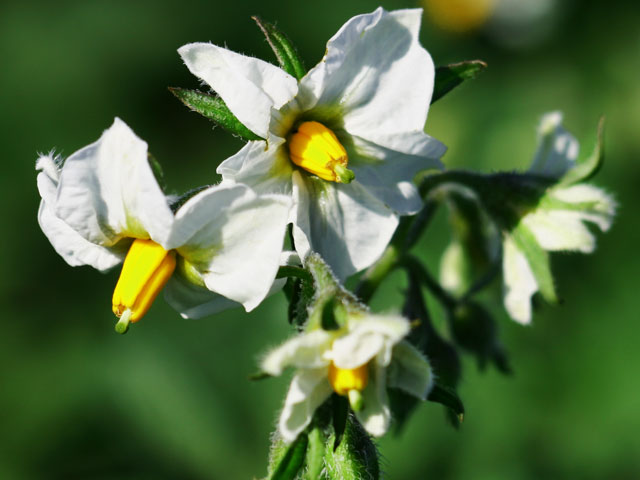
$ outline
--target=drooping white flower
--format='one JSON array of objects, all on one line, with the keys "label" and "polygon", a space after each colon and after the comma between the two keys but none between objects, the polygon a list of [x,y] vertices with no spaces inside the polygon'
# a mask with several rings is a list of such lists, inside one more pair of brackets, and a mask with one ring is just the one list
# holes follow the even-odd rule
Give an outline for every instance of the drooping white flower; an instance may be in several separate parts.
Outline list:
[{"label": "drooping white flower", "polygon": [[311,421],[315,411],[333,392],[347,397],[357,417],[368,432],[375,436],[382,436],[388,429],[391,416],[388,403],[387,387],[399,388],[420,399],[426,399],[432,385],[432,375],[429,365],[421,353],[403,339],[409,331],[409,323],[404,317],[392,315],[376,315],[368,313],[351,313],[342,329],[328,331],[318,328],[299,334],[269,353],[262,362],[262,370],[271,375],[279,375],[289,366],[296,368],[279,421],[278,429],[285,442],[292,442]]},{"label": "drooping white flower", "polygon": [[528,324],[531,320],[531,298],[541,287],[526,251],[527,238],[532,239],[545,251],[578,251],[590,254],[595,248],[595,238],[584,222],[594,223],[603,231],[609,230],[617,207],[612,197],[597,187],[584,183],[564,183],[559,180],[575,168],[578,155],[578,141],[561,126],[562,116],[558,111],[543,116],[539,130],[539,146],[529,173],[545,177],[558,182],[549,187],[536,206],[521,217],[519,223],[510,231],[503,232],[503,271],[505,290],[504,304],[510,316],[519,323]]},{"label": "drooping white flower", "polygon": [[341,278],[370,265],[382,254],[398,223],[398,215],[413,214],[421,207],[421,200],[412,180],[417,171],[439,167],[445,146],[423,133],[433,88],[434,68],[429,54],[418,41],[422,10],[401,10],[389,12],[379,8],[372,13],[353,17],[328,41],[325,57],[298,82],[284,71],[268,63],[210,44],[196,43],[183,46],[178,51],[190,71],[210,85],[242,123],[265,141],[251,141],[236,154],[222,163],[218,169],[225,183],[244,183],[261,193],[269,192],[290,195],[295,202],[291,217],[296,248],[302,259],[311,251],[319,252]]},{"label": "drooping white flower", "polygon": [[278,269],[284,233],[284,224],[291,206],[290,198],[280,195],[258,195],[243,185],[220,185],[207,188],[186,201],[174,214],[149,165],[146,144],[122,121],[116,118],[112,126],[94,143],[77,151],[65,160],[47,155],[39,157],[36,167],[39,172],[37,182],[42,199],[38,216],[41,228],[59,254],[72,266],[89,265],[103,272],[124,261],[124,266],[113,296],[113,308],[125,331],[129,321],[135,322],[145,314],[156,296],[167,282],[169,292],[177,291],[184,301],[179,307],[189,304],[188,316],[201,316],[228,305],[231,301],[241,303],[248,311],[257,306],[268,293]]}]

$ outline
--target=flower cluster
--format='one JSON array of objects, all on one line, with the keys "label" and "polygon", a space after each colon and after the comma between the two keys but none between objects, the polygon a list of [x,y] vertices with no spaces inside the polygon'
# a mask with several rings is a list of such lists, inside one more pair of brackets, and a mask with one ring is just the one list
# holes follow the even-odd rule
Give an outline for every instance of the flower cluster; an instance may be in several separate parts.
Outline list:
[{"label": "flower cluster", "polygon": [[[214,92],[171,89],[186,105],[247,140],[246,146],[219,164],[220,184],[197,187],[181,196],[166,194],[158,180],[162,173],[143,141],[118,117],[97,141],[64,158],[50,154],[40,156],[36,163],[38,189],[42,199],[38,215],[40,226],[58,254],[72,266],[89,265],[102,272],[123,265],[111,299],[118,333],[124,333],[147,313],[161,290],[169,304],[185,318],[202,317],[239,304],[250,312],[272,293],[284,289],[289,301],[289,320],[298,330],[296,335],[264,356],[260,367],[267,376],[281,375],[288,366],[296,369],[278,422],[278,443],[305,450],[314,430],[325,442],[312,450],[324,452],[323,462],[307,461],[308,473],[333,463],[342,440],[384,435],[395,417],[400,424],[418,399],[445,404],[450,417],[461,420],[464,409],[455,391],[460,368],[456,347],[471,350],[507,369],[505,357],[488,312],[470,296],[478,289],[467,280],[469,249],[487,265],[502,263],[506,311],[519,323],[531,322],[531,296],[539,290],[548,301],[556,298],[546,251],[573,250],[590,253],[596,241],[583,222],[595,223],[603,232],[610,227],[616,209],[613,199],[601,190],[584,182],[600,167],[600,142],[590,160],[579,162],[577,140],[562,128],[560,113],[546,114],[540,128],[540,145],[529,172],[486,175],[445,170],[440,160],[447,147],[424,132],[430,104],[486,66],[482,61],[464,62],[436,69],[428,52],[418,42],[422,10],[378,10],[352,18],[328,41],[324,58],[306,73],[289,40],[273,26],[256,19],[277,56],[281,67],[208,43],[189,43],[178,50],[188,69]],[[442,287],[409,252],[424,231],[437,203],[450,203],[459,212],[458,233],[443,257]],[[398,267],[410,275],[403,313],[373,314],[366,303],[387,274]],[[451,343],[433,326],[423,298],[424,286],[442,303],[451,328]],[[272,455],[294,476],[303,466],[291,452]],[[341,285],[346,278],[365,269],[355,296]],[[373,459],[360,444],[348,453],[366,463]],[[485,248],[491,235],[497,248]]]}]

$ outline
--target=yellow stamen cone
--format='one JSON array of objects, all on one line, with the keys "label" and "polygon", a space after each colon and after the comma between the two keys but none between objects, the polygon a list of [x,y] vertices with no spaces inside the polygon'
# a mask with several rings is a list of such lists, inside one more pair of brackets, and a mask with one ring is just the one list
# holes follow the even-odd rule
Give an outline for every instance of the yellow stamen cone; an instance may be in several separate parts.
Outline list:
[{"label": "yellow stamen cone", "polygon": [[333,362],[329,364],[328,379],[334,391],[340,395],[347,396],[352,389],[360,392],[367,386],[368,380],[368,366],[366,364],[354,369],[344,369],[336,367]]},{"label": "yellow stamen cone", "polygon": [[350,183],[355,177],[352,171],[346,168],[348,163],[348,156],[346,150],[332,131],[320,123],[313,121],[301,123],[296,132],[290,138],[288,143],[290,159],[293,163],[325,180],[341,183]]},{"label": "yellow stamen cone", "polygon": [[[172,275],[176,265],[175,252],[166,250],[158,244],[148,239],[136,239],[132,244],[125,259],[120,277],[114,291],[112,302],[114,314],[119,317],[126,316],[128,322],[135,322],[145,315],[153,301]],[[121,329],[126,330],[123,325]]]}]

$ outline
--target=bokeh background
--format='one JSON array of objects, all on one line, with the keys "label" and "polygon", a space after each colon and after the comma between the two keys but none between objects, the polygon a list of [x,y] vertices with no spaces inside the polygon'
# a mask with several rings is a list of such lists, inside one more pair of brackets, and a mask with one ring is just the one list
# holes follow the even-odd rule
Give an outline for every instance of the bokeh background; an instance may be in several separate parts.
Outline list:
[{"label": "bokeh background", "polygon": [[[277,294],[249,315],[236,310],[198,321],[184,321],[160,299],[147,316],[124,337],[114,334],[109,302],[118,272],[101,275],[88,267],[72,268],[57,256],[37,225],[36,154],[54,149],[66,155],[97,139],[117,114],[145,140],[164,167],[170,188],[177,193],[215,179],[215,165],[238,149],[241,143],[182,106],[167,90],[166,86],[198,87],[176,53],[178,47],[191,41],[211,41],[273,62],[269,48],[250,18],[254,13],[275,22],[294,39],[309,67],[323,56],[326,40],[352,15],[372,11],[379,3],[367,0],[310,2],[98,0],[1,2],[0,9],[0,146],[1,263],[0,288],[0,479],[148,478],[159,479],[245,479],[265,475],[270,433],[289,379],[248,382],[260,353],[289,336],[283,297]],[[639,279],[638,186],[640,178],[640,9],[635,2],[527,0],[476,1],[457,17],[433,2],[424,19],[421,40],[438,64],[480,57],[490,65],[486,72],[432,106],[427,131],[450,146],[445,163],[485,171],[526,168],[535,148],[535,125],[544,111],[564,110],[566,125],[590,150],[599,116],[606,114],[606,165],[594,182],[615,193],[620,205],[618,219],[593,256],[554,255],[553,266],[563,305],[539,308],[531,328],[511,323],[496,301],[493,309],[515,373],[508,378],[490,368],[482,373],[468,357],[460,390],[468,412],[459,432],[450,427],[436,403],[421,405],[401,435],[390,435],[379,442],[386,479],[437,479],[640,478]],[[447,239],[446,217],[440,216],[419,245],[420,254],[434,267]],[[395,274],[372,304],[377,310],[397,306],[405,279]],[[386,9],[421,6],[415,1],[380,1]]]}]

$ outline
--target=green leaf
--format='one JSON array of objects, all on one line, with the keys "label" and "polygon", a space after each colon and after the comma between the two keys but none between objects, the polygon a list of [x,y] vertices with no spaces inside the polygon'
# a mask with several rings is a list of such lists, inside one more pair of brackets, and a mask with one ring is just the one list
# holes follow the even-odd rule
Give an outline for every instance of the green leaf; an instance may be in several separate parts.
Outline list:
[{"label": "green leaf", "polygon": [[[378,454],[376,447],[368,434],[351,413],[347,419],[342,441],[336,449],[329,448],[325,449],[325,462],[328,478],[332,480],[379,480],[380,472]],[[332,440],[335,441],[335,436],[333,435],[329,438],[328,445],[332,445]]]},{"label": "green leaf", "polygon": [[309,442],[306,458],[306,465],[307,467],[303,477],[306,480],[317,480],[322,478],[322,472],[324,468],[324,459],[326,439],[322,429],[316,426],[309,432],[308,438]]},{"label": "green leaf", "polygon": [[566,173],[560,180],[559,184],[572,184],[581,181],[585,181],[594,176],[602,166],[604,159],[604,152],[603,139],[605,118],[601,117],[598,126],[596,144],[592,153],[586,158],[582,160],[578,159],[577,163],[573,168],[569,169]]},{"label": "green leaf", "polygon": [[306,74],[306,69],[295,48],[289,38],[274,25],[263,20],[256,16],[251,17],[262,31],[276,56],[281,68],[294,77],[299,80]]},{"label": "green leaf", "polygon": [[518,224],[511,232],[511,236],[519,250],[523,253],[527,260],[538,285],[539,290],[543,298],[548,302],[553,304],[557,303],[558,299],[555,290],[554,280],[551,272],[549,256],[547,252],[539,245],[531,231],[522,224]]},{"label": "green leaf", "polygon": [[263,140],[262,138],[251,131],[243,124],[235,116],[220,97],[195,90],[169,87],[169,91],[193,111],[198,113],[211,120],[223,128],[247,141],[254,140]]},{"label": "green leaf", "polygon": [[437,383],[433,387],[427,398],[428,401],[439,403],[449,408],[456,416],[461,423],[464,417],[464,405],[454,390]]},{"label": "green leaf", "polygon": [[465,61],[436,68],[433,94],[431,102],[432,104],[443,96],[466,80],[473,79],[488,66],[485,62],[478,60],[473,60],[469,61]]},{"label": "green leaf", "polygon": [[308,442],[307,434],[303,431],[294,442],[287,446],[283,445],[276,446],[272,453],[272,457],[279,457],[277,461],[272,464],[272,470],[267,480],[291,480],[295,479],[298,473],[304,464],[307,450]]}]

